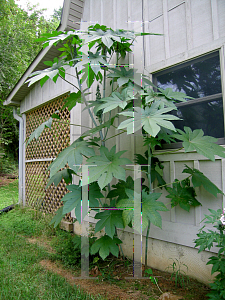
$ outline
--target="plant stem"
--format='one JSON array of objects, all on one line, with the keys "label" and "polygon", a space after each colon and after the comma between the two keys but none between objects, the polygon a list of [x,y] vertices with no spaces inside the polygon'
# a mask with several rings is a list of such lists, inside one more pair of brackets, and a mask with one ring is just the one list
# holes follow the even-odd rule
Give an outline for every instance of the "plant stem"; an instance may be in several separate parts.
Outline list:
[{"label": "plant stem", "polygon": [[110,137],[104,140],[106,141],[117,136],[126,132],[127,131],[122,131],[124,132],[121,132]]},{"label": "plant stem", "polygon": [[160,288],[158,284],[156,279],[155,278],[154,276],[155,285],[156,283],[157,287],[162,294],[163,294],[163,292]]},{"label": "plant stem", "polygon": [[58,123],[69,125],[83,127],[89,129],[93,129],[91,128],[90,127],[77,124],[67,122],[55,119],[54,118],[54,122],[60,122]]},{"label": "plant stem", "polygon": [[[84,94],[82,88],[79,77],[77,68],[75,68],[77,78],[80,91],[81,91],[82,97],[87,108],[90,116],[95,126],[96,128],[97,126],[97,124],[91,111],[87,102]],[[102,143],[104,139],[103,136],[101,129],[99,132]]]},{"label": "plant stem", "polygon": [[68,81],[60,75],[59,76],[60,78],[64,80],[64,81],[68,83],[74,87],[78,90],[79,90],[79,88],[69,81]]},{"label": "plant stem", "polygon": [[[173,184],[173,182],[169,183],[168,183],[157,187],[151,190],[154,191],[156,189],[161,188],[165,186]],[[191,177],[193,175],[188,175],[190,176],[186,177],[186,179]],[[178,180],[177,182],[181,182],[183,179],[182,180]]]},{"label": "plant stem", "polygon": [[150,224],[151,226],[150,220],[148,220],[148,224],[146,236],[146,240],[145,253],[145,271],[147,269],[147,265],[148,251],[148,237],[150,229]]},{"label": "plant stem", "polygon": [[[149,191],[150,195],[153,191],[152,192],[151,176],[151,161],[152,155],[149,143],[148,146],[148,177]],[[146,236],[146,240],[145,253],[145,269],[147,269],[147,265],[148,249],[148,239],[150,228],[150,224],[151,226],[150,220],[148,220],[148,224]]]}]

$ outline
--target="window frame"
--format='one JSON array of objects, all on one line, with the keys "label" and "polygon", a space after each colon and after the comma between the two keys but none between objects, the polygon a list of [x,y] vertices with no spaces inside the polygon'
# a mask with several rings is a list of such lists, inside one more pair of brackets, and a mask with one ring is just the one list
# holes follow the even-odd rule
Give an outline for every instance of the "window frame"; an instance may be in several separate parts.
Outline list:
[{"label": "window frame", "polygon": [[[188,105],[193,105],[193,103],[197,101],[199,103],[204,102],[208,102],[220,97],[222,98],[223,107],[224,131],[224,137],[218,138],[216,144],[223,145],[225,145],[225,90],[224,92],[225,86],[225,74],[224,76],[225,70],[225,45],[221,45],[223,46],[218,49],[215,49],[212,51],[208,53],[202,53],[202,54],[187,60],[185,60],[176,64],[170,65],[163,69],[162,69],[152,72],[152,81],[155,86],[157,86],[157,76],[159,76],[170,72],[171,71],[178,70],[185,67],[190,65],[192,63],[196,63],[204,58],[205,59],[207,59],[215,56],[217,52],[219,56],[220,69],[221,83],[221,93],[219,93],[203,97],[192,99],[194,100],[189,100],[186,102],[177,103],[176,106],[178,107],[182,107]],[[182,142],[176,142],[178,143],[164,144],[162,145],[162,149],[174,149],[182,147]]]}]

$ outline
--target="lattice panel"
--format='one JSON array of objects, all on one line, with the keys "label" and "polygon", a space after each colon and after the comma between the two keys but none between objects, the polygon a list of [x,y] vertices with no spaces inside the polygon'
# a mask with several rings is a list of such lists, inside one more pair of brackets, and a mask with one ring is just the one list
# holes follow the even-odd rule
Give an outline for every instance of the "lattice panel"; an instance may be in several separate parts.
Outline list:
[{"label": "lattice panel", "polygon": [[[65,109],[59,113],[61,121],[67,122],[67,124],[63,124],[53,120],[51,129],[45,129],[37,141],[33,140],[26,149],[26,171],[25,176],[26,198],[26,202],[28,206],[39,208],[44,212],[48,213],[52,213],[62,206],[61,198],[68,192],[65,181],[63,179],[56,188],[53,183],[48,189],[45,189],[47,183],[50,175],[49,171],[46,171],[51,162],[43,160],[50,158],[54,158],[65,148],[70,144],[70,114],[67,108]],[[29,137],[32,132],[41,124],[47,120],[56,110],[60,110],[64,104],[63,99],[67,98],[64,96],[26,114],[26,136]],[[66,220],[72,221],[71,215],[67,213]],[[34,161],[38,159],[42,160],[44,161]]]},{"label": "lattice panel", "polygon": [[[56,120],[53,120],[52,127],[51,129],[47,128],[43,131],[41,135],[37,141],[34,139],[28,146],[26,150],[26,160],[38,159],[47,158],[53,158],[57,156],[70,142],[70,128],[69,124],[64,124],[60,123]],[[63,100],[68,96],[64,96],[30,112],[26,116],[26,137],[29,137],[32,132],[41,124],[49,119],[54,112],[61,109],[64,104]],[[60,120],[66,122],[70,119],[70,113],[67,108],[59,112]]]},{"label": "lattice panel", "polygon": [[[50,173],[47,169],[51,162],[37,161],[33,161],[35,162],[30,162],[26,163],[26,174],[25,178],[26,192],[26,202],[28,206],[38,209],[46,213],[54,213],[58,208],[62,206],[61,198],[69,191],[66,188],[67,183],[63,180],[55,187],[53,183],[46,189],[45,189]],[[66,220],[72,221],[71,215],[67,213]]]}]

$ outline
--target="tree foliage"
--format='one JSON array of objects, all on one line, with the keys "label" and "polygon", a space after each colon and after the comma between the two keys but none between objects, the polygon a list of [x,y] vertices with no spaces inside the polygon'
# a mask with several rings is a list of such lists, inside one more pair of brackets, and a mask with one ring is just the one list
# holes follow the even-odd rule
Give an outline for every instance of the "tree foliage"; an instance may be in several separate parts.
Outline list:
[{"label": "tree foliage", "polygon": [[58,26],[59,22],[55,15],[50,21],[46,20],[43,15],[43,9],[39,9],[35,6],[28,5],[26,10],[19,7],[14,0],[5,0],[0,2],[0,84],[0,151],[12,156],[16,159],[18,159],[18,122],[13,118],[12,108],[3,106],[3,103],[14,86],[41,49],[41,43],[35,40],[45,33],[54,30]]}]

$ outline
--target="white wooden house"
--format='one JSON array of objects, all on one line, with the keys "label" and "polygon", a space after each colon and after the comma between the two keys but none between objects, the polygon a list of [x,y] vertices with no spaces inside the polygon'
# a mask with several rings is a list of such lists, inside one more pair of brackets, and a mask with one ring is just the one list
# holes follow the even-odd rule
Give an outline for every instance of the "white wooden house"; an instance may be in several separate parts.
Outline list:
[{"label": "white wooden house", "polygon": [[[141,32],[150,32],[164,34],[160,36],[150,36],[140,37],[134,47],[134,55],[127,58],[127,62],[139,71],[150,76],[160,86],[177,88],[196,98],[180,106],[178,111],[184,119],[184,124],[193,128],[203,128],[206,134],[218,137],[220,145],[225,145],[224,136],[224,113],[223,104],[225,100],[225,0],[65,0],[63,10],[61,22],[58,30],[85,29],[90,25],[97,23],[106,25],[114,29],[130,29]],[[59,201],[65,192],[65,184],[61,183],[57,188],[44,189],[47,179],[46,169],[52,159],[67,145],[77,138],[81,133],[81,129],[67,126],[61,129],[54,125],[52,134],[47,133],[42,135],[42,146],[38,145],[33,142],[29,148],[25,150],[24,140],[36,127],[53,113],[62,103],[62,98],[74,89],[68,84],[59,78],[56,84],[48,80],[41,89],[39,82],[30,88],[24,83],[30,73],[45,68],[43,61],[51,60],[60,53],[53,45],[41,51],[15,86],[5,101],[5,105],[20,107],[22,118],[15,116],[20,122],[20,202],[32,204],[39,199],[44,197],[50,211],[54,211],[59,205]],[[167,212],[162,213],[163,223],[163,230],[152,226],[149,236],[149,266],[163,270],[167,267],[171,259],[177,258],[181,263],[188,265],[188,274],[204,282],[210,280],[211,267],[206,265],[207,259],[211,254],[207,252],[198,254],[193,242],[200,227],[200,223],[209,208],[216,209],[225,207],[225,199],[222,195],[215,198],[205,191],[199,189],[197,193],[202,206],[191,209],[189,213],[177,207]],[[199,169],[225,193],[225,159],[217,157],[215,163],[198,154],[179,152],[175,154],[167,154],[160,155],[160,159],[165,162],[164,176],[167,182],[171,182],[176,178],[185,178],[182,172],[184,164]],[[143,147],[134,136],[127,136],[126,139],[118,137],[113,141],[118,150],[129,149],[129,157],[133,158],[135,153],[143,153]],[[62,117],[74,123],[92,126],[91,121],[87,121],[86,112],[82,112],[82,106],[78,105],[70,112],[64,112]],[[119,234],[124,243],[123,250],[126,255],[132,257],[133,247],[133,238],[131,229],[127,229]],[[164,198],[164,203],[169,202]],[[67,216],[70,221],[72,216]]]}]

